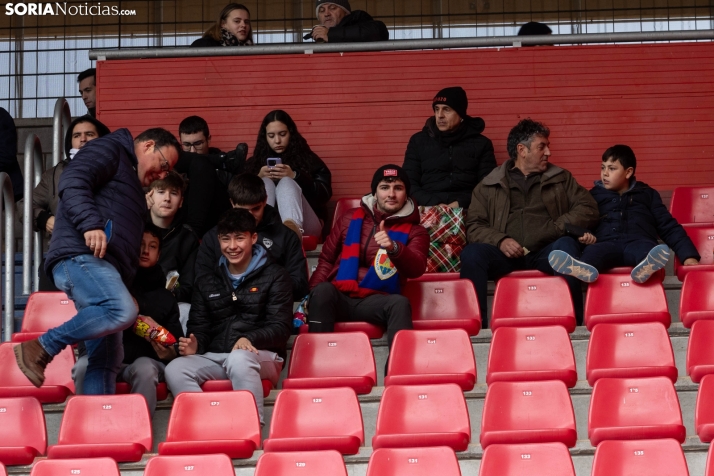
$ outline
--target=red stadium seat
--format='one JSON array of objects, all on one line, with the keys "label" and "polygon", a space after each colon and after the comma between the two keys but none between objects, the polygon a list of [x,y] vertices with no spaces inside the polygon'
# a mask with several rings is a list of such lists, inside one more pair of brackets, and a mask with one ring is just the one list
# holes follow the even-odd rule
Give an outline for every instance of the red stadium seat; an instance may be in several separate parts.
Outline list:
[{"label": "red stadium seat", "polygon": [[427,447],[425,448],[383,448],[375,450],[370,458],[366,476],[461,476],[459,464],[453,449],[446,447]]},{"label": "red stadium seat", "polygon": [[539,272],[541,276],[517,276],[509,275],[498,280],[495,291],[492,312],[491,327],[494,331],[500,327],[528,327],[561,325],[569,332],[574,332],[576,325],[575,314],[569,290],[566,282],[562,277],[546,276]]},{"label": "red stadium seat", "polygon": [[75,390],[74,383],[71,377],[71,371],[75,361],[74,350],[70,347],[66,348],[56,356],[47,367],[45,373],[45,381],[42,387],[36,388],[21,371],[15,362],[13,347],[20,344],[7,342],[0,344],[0,362],[4,362],[0,367],[0,397],[10,397],[31,396],[36,398],[42,403],[60,403],[65,401],[68,396],[73,394]]},{"label": "red stadium seat", "polygon": [[497,444],[488,446],[484,451],[480,469],[479,476],[520,476],[524,475],[537,476],[575,476],[575,472],[571,457],[567,447],[559,442],[549,443],[517,444],[505,445]]},{"label": "red stadium seat", "polygon": [[481,328],[481,318],[475,289],[471,281],[464,279],[456,280],[434,281],[408,281],[402,290],[402,294],[408,298],[411,304],[413,325],[416,330],[452,329],[460,328],[465,330],[471,336],[477,335]]},{"label": "red stadium seat", "polygon": [[596,324],[605,323],[627,323],[660,322],[668,328],[671,322],[671,316],[668,310],[666,297],[662,283],[657,280],[650,280],[643,284],[638,284],[633,281],[630,276],[621,274],[601,274],[598,280],[588,286],[584,312],[584,321],[588,330],[592,330]]},{"label": "red stadium seat", "polygon": [[[230,380],[207,380],[200,388],[205,392],[233,392],[232,384]],[[263,392],[263,396],[266,397],[269,395],[273,387],[272,382],[264,378],[261,382],[262,382]]]},{"label": "red stadium seat", "polygon": [[271,421],[269,438],[264,441],[264,452],[336,450],[344,454],[356,454],[364,441],[364,431],[360,406],[355,391],[347,387],[321,389],[284,389],[277,396]]},{"label": "red stadium seat", "polygon": [[375,433],[372,442],[372,448],[403,448],[437,446],[447,446],[456,451],[463,451],[467,449],[471,434],[469,415],[462,389],[457,384],[441,384],[439,385],[395,385],[385,388],[379,408]]},{"label": "red stadium seat", "polygon": [[[365,322],[336,322],[334,328],[334,332],[338,333],[349,332],[363,332],[371,339],[378,339],[382,337],[385,331],[385,328]],[[299,327],[299,334],[309,334],[309,324],[305,324]]]},{"label": "red stadium seat", "polygon": [[223,453],[233,459],[250,458],[256,449],[260,449],[260,423],[255,400],[249,391],[232,391],[230,392],[213,392],[181,393],[174,400],[167,431],[166,441],[159,444],[159,455],[178,455]]},{"label": "red stadium seat", "polygon": [[[41,405],[37,399],[30,397],[18,397],[14,398],[0,398],[0,463],[7,465],[26,465],[31,464],[36,456],[44,455],[47,448],[47,435],[44,415]],[[4,361],[3,365],[7,366],[15,363]]]},{"label": "red stadium seat", "polygon": [[367,335],[361,332],[354,333],[304,334],[297,336],[294,342],[288,369],[288,376],[282,383],[282,388],[314,388],[337,387],[351,387],[359,394],[369,394],[377,381],[375,361],[370,341]]},{"label": "red stadium seat", "polygon": [[144,476],[166,476],[170,475],[177,476],[183,475],[190,476],[235,476],[235,470],[231,460],[226,454],[212,454],[208,455],[157,456],[149,459],[146,465]]},{"label": "red stadium seat", "polygon": [[37,338],[50,329],[56,327],[72,318],[77,312],[73,302],[67,296],[64,292],[35,292],[30,295],[27,302],[21,326],[20,332],[12,335],[12,342],[21,342],[31,340]]},{"label": "red stadium seat", "polygon": [[314,251],[317,247],[318,244],[320,240],[320,238],[321,237],[304,235],[303,238],[302,242],[302,246],[304,251]]},{"label": "red stadium seat", "polygon": [[687,372],[693,383],[699,383],[705,375],[714,374],[714,346],[711,345],[714,340],[714,321],[695,321],[689,337],[686,362]]},{"label": "red stadium seat", "polygon": [[[168,388],[166,382],[158,382],[156,389],[157,400],[161,401],[168,399]],[[127,394],[131,393],[131,387],[129,383],[123,382],[117,382],[116,387],[115,394]]]},{"label": "red stadium seat", "polygon": [[594,385],[590,404],[588,420],[588,434],[592,445],[596,446],[605,440],[674,438],[681,443],[686,439],[686,430],[683,424],[678,398],[673,384],[667,377],[652,377],[648,378],[601,378]]},{"label": "red stadium seat", "polygon": [[670,212],[679,224],[714,224],[714,187],[676,187],[673,192],[670,204]]},{"label": "red stadium seat", "polygon": [[710,271],[695,271],[687,272],[683,282],[680,297],[680,306],[679,317],[684,327],[691,328],[696,320],[714,320],[714,272]]},{"label": "red stadium seat", "polygon": [[620,378],[633,378],[663,376],[676,383],[678,372],[676,366],[671,342],[666,328],[659,322],[632,324],[597,324],[593,330],[589,342],[586,361],[586,373],[588,382],[592,387],[599,378],[607,377]]},{"label": "red stadium seat", "polygon": [[422,282],[443,281],[456,280],[460,279],[460,272],[445,272],[443,273],[425,273],[418,278],[410,279],[407,281],[412,282]]},{"label": "red stadium seat", "polygon": [[488,387],[483,410],[480,440],[483,449],[492,444],[512,444],[560,442],[569,447],[575,446],[577,435],[573,408],[568,389],[562,381],[552,380],[551,381],[515,382],[495,382]]},{"label": "red stadium seat", "polygon": [[706,375],[701,380],[698,391],[695,412],[695,424],[696,432],[700,439],[704,443],[710,443],[714,438],[714,405],[712,405],[712,399],[714,399],[714,375]]},{"label": "red stadium seat", "polygon": [[674,267],[674,271],[677,277],[680,281],[684,281],[686,275],[691,272],[696,271],[714,271],[714,225],[684,225],[685,231],[696,247],[701,257],[698,265],[690,266],[683,266],[675,255]]},{"label": "red stadium seat", "polygon": [[0,476],[7,476],[7,471],[5,467],[1,462],[0,464]]},{"label": "red stadium seat", "polygon": [[511,272],[504,276],[505,277],[548,277],[551,276],[538,270],[517,270]]},{"label": "red stadium seat", "polygon": [[[630,275],[634,267],[614,267],[604,272],[607,274],[623,274]],[[666,274],[664,268],[654,273],[650,279],[655,279],[663,283]]]},{"label": "red stadium seat", "polygon": [[546,326],[544,327],[500,327],[493,332],[489,354],[486,381],[489,385],[498,381],[526,381],[561,380],[570,388],[575,387],[577,380],[577,374],[574,355],[570,337],[563,326]]},{"label": "red stadium seat", "polygon": [[351,209],[359,208],[361,205],[361,198],[342,198],[337,201],[335,208],[332,225],[333,228],[337,222],[338,223],[340,217],[344,214]]},{"label": "red stadium seat", "polygon": [[408,330],[399,331],[396,335],[391,349],[385,386],[396,385],[412,385],[454,383],[460,386],[462,390],[467,391],[472,390],[476,382],[476,363],[471,341],[467,333],[462,329],[451,329],[447,330],[430,330],[426,331]]},{"label": "red stadium seat", "polygon": [[604,441],[597,446],[593,463],[592,476],[634,476],[638,475],[657,476],[689,476],[687,464],[681,445],[675,439],[648,439],[650,440],[610,441]]},{"label": "red stadium seat", "polygon": [[333,449],[324,451],[312,451],[277,453],[264,453],[258,460],[254,476],[347,476],[347,470],[341,454]]},{"label": "red stadium seat", "polygon": [[709,450],[707,455],[707,459],[705,472],[705,476],[714,476],[714,445],[710,445]]},{"label": "red stadium seat", "polygon": [[[84,459],[46,460],[40,460],[33,465],[30,476],[54,476],[77,475],[106,476],[120,476],[120,472],[116,462],[110,458],[88,458]],[[199,476],[192,473],[191,476]]]},{"label": "red stadium seat", "polygon": [[150,416],[146,401],[141,394],[119,395],[75,396],[68,399],[60,427],[57,445],[48,447],[48,457],[52,459],[60,459],[102,457],[109,457],[119,462],[133,462],[141,460],[144,453],[152,450],[152,433]]}]

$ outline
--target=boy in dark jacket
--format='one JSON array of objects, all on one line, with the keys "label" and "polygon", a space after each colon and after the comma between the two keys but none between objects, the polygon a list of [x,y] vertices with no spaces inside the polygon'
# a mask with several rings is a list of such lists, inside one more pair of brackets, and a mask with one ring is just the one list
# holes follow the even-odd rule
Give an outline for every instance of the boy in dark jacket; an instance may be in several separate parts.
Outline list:
[{"label": "boy in dark jacket", "polygon": [[312,39],[318,42],[336,43],[355,42],[389,41],[389,31],[384,23],[373,19],[367,12],[360,10],[352,10],[348,0],[316,0],[316,15],[320,24],[314,27],[310,33],[305,35],[304,39]]},{"label": "boy in dark jacket", "polygon": [[182,357],[173,361],[166,369],[166,380],[171,391],[175,396],[183,392],[200,392],[202,384],[208,380],[231,380],[234,390],[248,390],[254,395],[262,424],[264,423],[262,379],[268,379],[276,386],[286,354],[285,347],[292,329],[292,285],[288,273],[271,259],[264,247],[258,246],[255,219],[246,209],[231,209],[222,216],[217,226],[217,234],[222,255],[214,264],[214,272],[196,281],[187,328],[188,338],[179,339],[179,352]]},{"label": "boy in dark jacket", "polygon": [[[634,266],[630,276],[637,283],[644,283],[656,272],[667,264],[671,247],[685,266],[698,264],[700,257],[690,238],[665,207],[658,192],[647,185],[635,179],[636,158],[631,148],[625,145],[615,145],[605,151],[602,157],[601,178],[590,191],[599,206],[600,222],[594,233],[585,233],[578,241],[587,245],[578,260],[563,251],[552,251],[549,256],[549,262],[556,272],[576,277],[585,282],[594,282],[601,271],[620,266]],[[659,236],[666,244],[656,244]]]}]

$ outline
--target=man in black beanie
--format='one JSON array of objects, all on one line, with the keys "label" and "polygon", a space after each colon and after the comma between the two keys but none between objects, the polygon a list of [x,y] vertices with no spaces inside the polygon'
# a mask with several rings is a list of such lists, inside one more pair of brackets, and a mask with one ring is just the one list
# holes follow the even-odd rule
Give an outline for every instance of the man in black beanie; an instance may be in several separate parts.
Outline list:
[{"label": "man in black beanie", "polygon": [[304,39],[312,39],[317,42],[341,43],[350,42],[360,42],[383,41],[389,40],[389,33],[384,23],[373,19],[367,12],[359,10],[352,10],[348,0],[316,0],[316,13],[319,23],[309,34],[305,35]]},{"label": "man in black beanie", "polygon": [[402,282],[409,278],[417,278],[425,272],[429,243],[429,234],[419,223],[419,212],[413,201],[409,198],[410,180],[401,167],[391,164],[379,168],[375,173],[371,185],[372,193],[362,197],[360,208],[350,210],[338,218],[323,246],[316,269],[310,280],[311,290],[307,307],[309,332],[333,332],[335,322],[365,321],[386,328],[390,346],[397,331],[412,328],[410,305],[408,299],[400,294]]},{"label": "man in black beanie", "polygon": [[479,117],[471,117],[467,115],[468,101],[466,93],[461,87],[449,87],[438,92],[431,102],[435,116],[428,118],[422,131],[413,135],[408,144],[403,166],[411,181],[413,197],[419,206],[447,205],[454,208],[461,207],[467,208],[470,204],[472,189],[497,165],[491,140],[482,135],[486,123]]}]

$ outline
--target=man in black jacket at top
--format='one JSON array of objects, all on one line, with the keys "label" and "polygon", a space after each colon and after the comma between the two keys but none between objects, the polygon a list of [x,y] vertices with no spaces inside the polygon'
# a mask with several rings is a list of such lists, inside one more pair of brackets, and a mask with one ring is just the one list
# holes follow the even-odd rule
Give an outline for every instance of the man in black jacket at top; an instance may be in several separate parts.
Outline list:
[{"label": "man in black jacket at top", "polygon": [[[285,268],[289,273],[292,284],[292,296],[295,301],[301,301],[308,293],[309,289],[308,284],[307,265],[301,242],[295,233],[283,224],[276,209],[266,204],[267,196],[263,180],[255,175],[245,173],[235,176],[230,183],[228,191],[233,207],[246,209],[252,214],[257,223],[257,244],[265,248],[276,263]],[[197,281],[204,275],[212,275],[215,270],[215,264],[221,255],[220,243],[215,227],[204,235],[196,257],[195,274]]]},{"label": "man in black jacket at top", "polygon": [[468,100],[465,91],[460,87],[450,87],[440,90],[433,99],[432,104],[434,115],[428,119],[422,131],[413,135],[408,144],[403,166],[412,184],[412,196],[419,206],[447,205],[453,207],[469,208],[472,191],[479,182],[497,166],[491,140],[481,134],[486,126],[484,120],[479,117],[471,117],[467,115]]},{"label": "man in black jacket at top", "polygon": [[348,0],[316,0],[316,13],[319,23],[304,39],[311,38],[317,42],[338,43],[355,42],[389,41],[389,33],[384,23],[373,19],[367,12],[359,10],[352,10]]}]

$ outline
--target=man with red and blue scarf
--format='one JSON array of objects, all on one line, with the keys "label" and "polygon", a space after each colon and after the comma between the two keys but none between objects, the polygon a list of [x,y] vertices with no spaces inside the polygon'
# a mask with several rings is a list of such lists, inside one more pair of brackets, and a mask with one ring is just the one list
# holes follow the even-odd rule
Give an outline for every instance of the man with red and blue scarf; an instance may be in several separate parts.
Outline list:
[{"label": "man with red and blue scarf", "polygon": [[411,308],[408,299],[400,294],[403,282],[408,278],[418,278],[425,272],[429,245],[429,233],[419,224],[420,218],[416,204],[409,198],[410,181],[403,169],[397,165],[389,164],[379,168],[374,174],[371,186],[372,193],[362,197],[360,208],[350,210],[338,218],[323,246],[317,267],[310,280],[310,293],[308,303],[309,332],[333,332],[335,322],[362,321],[386,327],[390,347],[396,332],[403,329],[412,329]]}]

